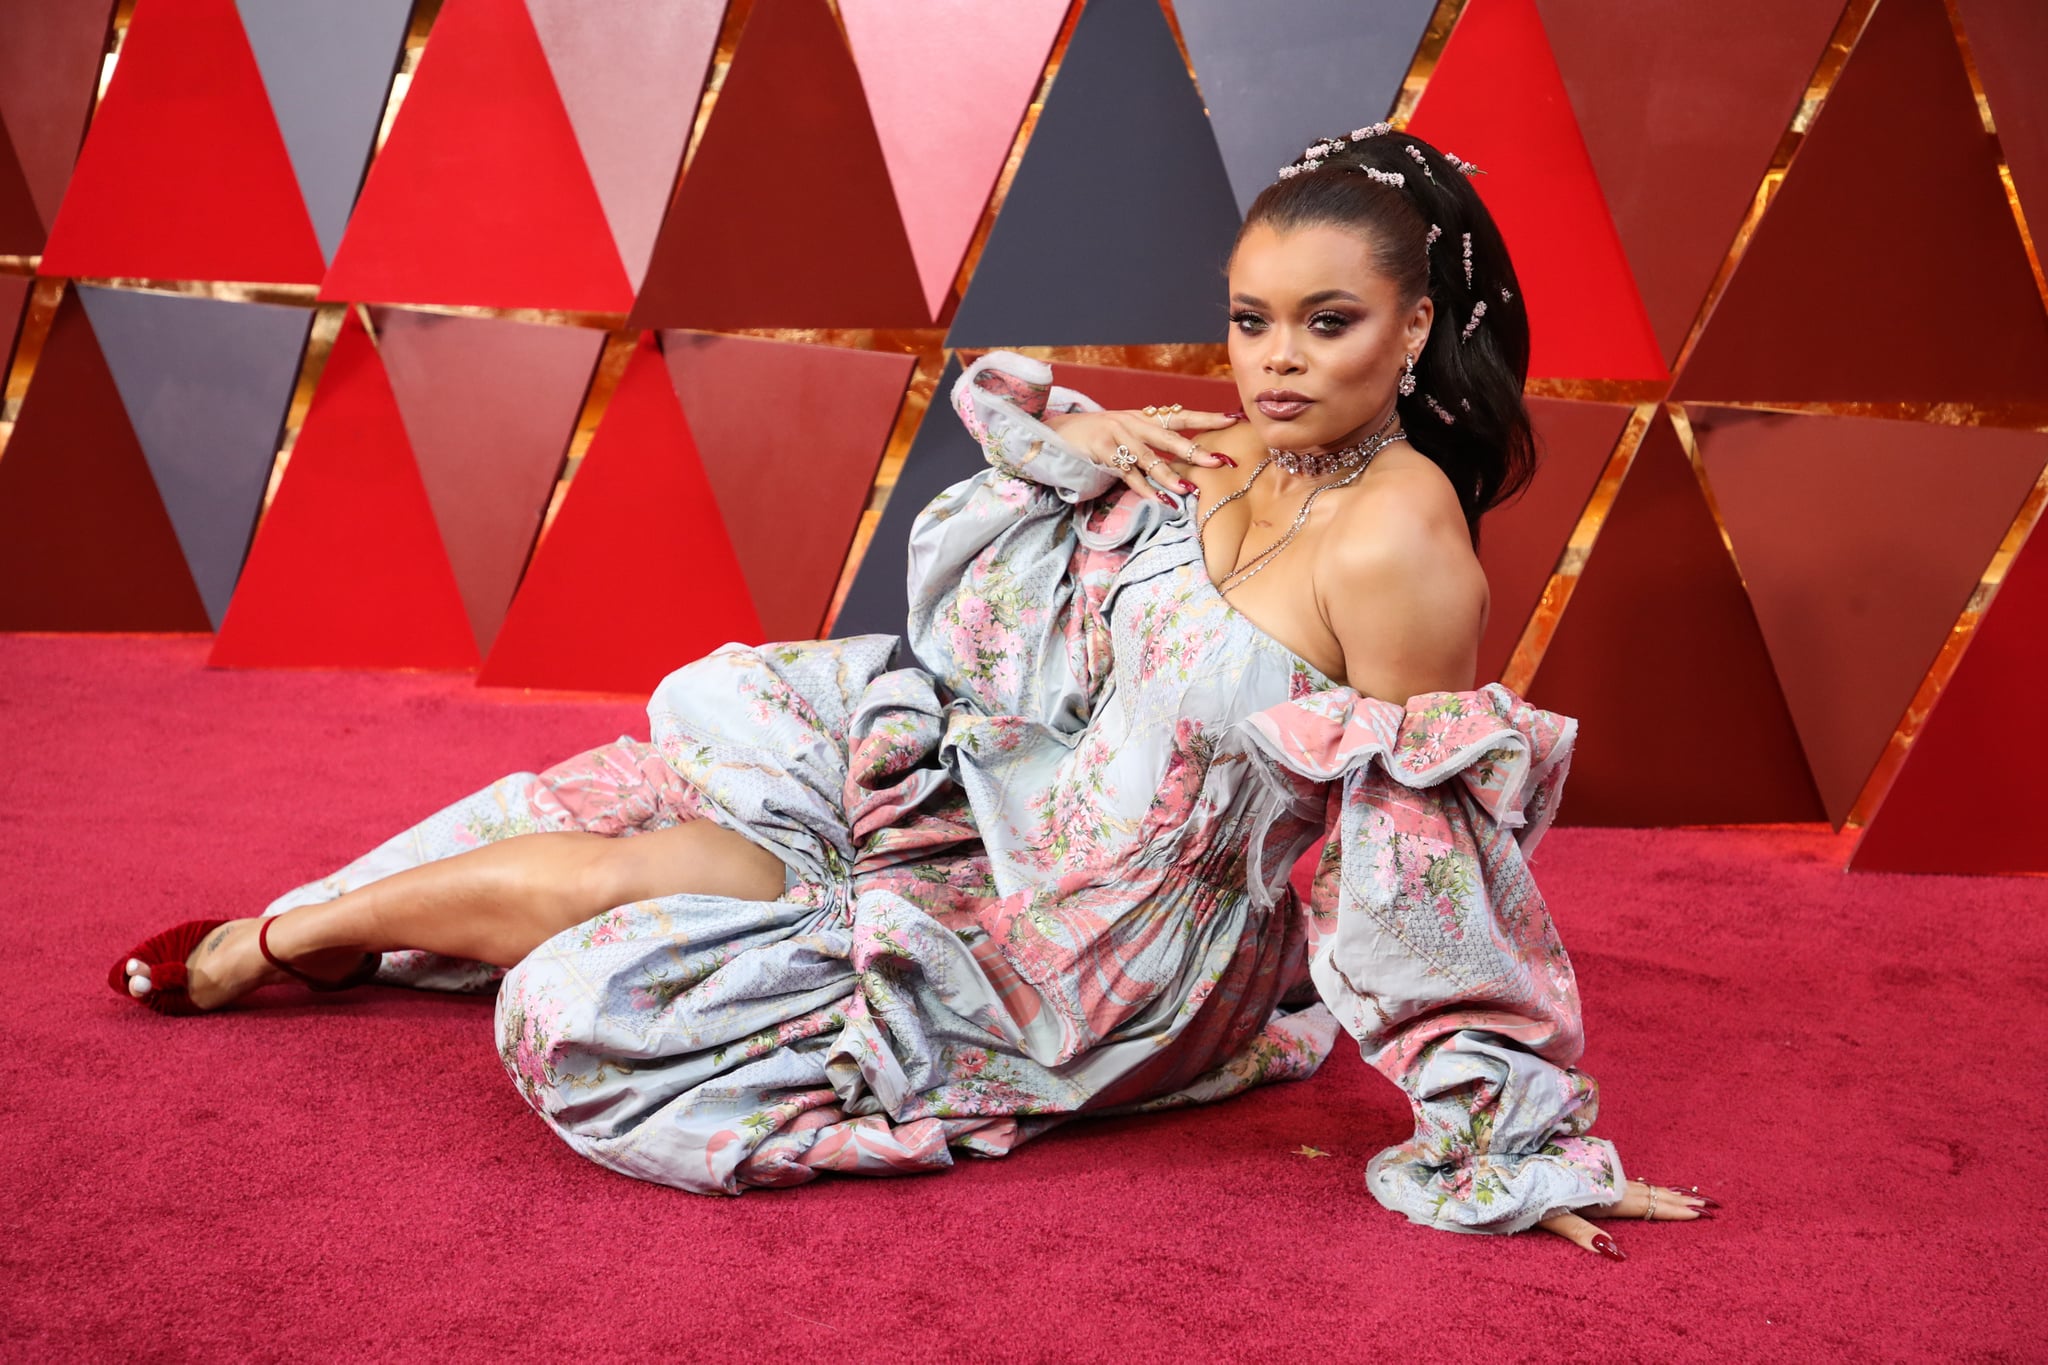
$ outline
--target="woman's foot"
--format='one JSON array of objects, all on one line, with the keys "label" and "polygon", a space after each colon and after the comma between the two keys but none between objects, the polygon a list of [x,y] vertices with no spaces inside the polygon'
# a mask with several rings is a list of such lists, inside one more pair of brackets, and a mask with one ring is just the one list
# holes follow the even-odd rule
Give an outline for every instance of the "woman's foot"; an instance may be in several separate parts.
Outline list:
[{"label": "woman's foot", "polygon": [[[284,983],[292,978],[266,961],[258,945],[259,917],[226,921],[205,936],[184,960],[188,975],[183,987],[193,1006],[202,1011],[219,1008],[262,986]],[[324,980],[341,980],[364,959],[361,950],[345,947],[294,955],[284,950],[289,937],[273,925],[268,939],[271,950],[307,975]],[[124,965],[129,995],[146,1002],[154,986],[148,963],[132,957]]]}]

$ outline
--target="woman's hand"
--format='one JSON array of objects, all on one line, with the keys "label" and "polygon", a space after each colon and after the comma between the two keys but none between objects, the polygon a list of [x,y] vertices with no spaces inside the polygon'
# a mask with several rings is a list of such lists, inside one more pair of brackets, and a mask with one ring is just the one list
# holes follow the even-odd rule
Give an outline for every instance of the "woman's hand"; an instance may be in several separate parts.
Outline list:
[{"label": "woman's hand", "polygon": [[[1129,487],[1148,497],[1156,497],[1152,485],[1177,487],[1186,494],[1197,490],[1174,466],[1193,463],[1209,467],[1235,466],[1234,459],[1202,449],[1198,442],[1180,433],[1214,431],[1237,424],[1241,415],[1166,409],[1151,415],[1139,410],[1113,410],[1048,414],[1042,419],[1064,442],[1091,460],[1117,473]],[[1120,451],[1127,451],[1134,463],[1126,459],[1127,468],[1119,468]]]},{"label": "woman's hand", "polygon": [[[1629,1180],[1622,1200],[1587,1212],[1606,1218],[1689,1222],[1714,1216],[1709,1210],[1719,1207],[1718,1202],[1698,1193],[1697,1187],[1675,1189]],[[1618,1260],[1627,1259],[1608,1232],[1579,1214],[1568,1212],[1542,1221],[1537,1226],[1571,1240],[1587,1250]]]}]

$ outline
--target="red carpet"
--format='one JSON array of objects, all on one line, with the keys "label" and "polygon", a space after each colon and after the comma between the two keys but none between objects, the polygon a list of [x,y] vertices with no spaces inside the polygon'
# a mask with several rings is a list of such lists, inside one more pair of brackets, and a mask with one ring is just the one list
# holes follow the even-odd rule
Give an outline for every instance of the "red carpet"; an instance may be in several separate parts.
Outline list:
[{"label": "red carpet", "polygon": [[[1464,1238],[1408,1225],[1370,1201],[1360,1177],[1367,1156],[1408,1131],[1393,1090],[1345,1050],[1314,1079],[1178,1115],[1077,1124],[1004,1158],[910,1180],[838,1181],[720,1201],[633,1182],[577,1159],[524,1108],[492,1054],[488,1003],[373,988],[330,1004],[282,987],[236,1013],[192,1021],[156,1017],[106,991],[107,963],[142,935],[188,916],[245,914],[482,782],[645,727],[636,704],[509,698],[436,676],[205,672],[203,639],[0,637],[0,904],[9,932],[0,1135],[0,1356],[18,1360],[475,1359],[1503,1360],[2039,1358],[2048,1113],[2048,881],[1843,875],[1841,840],[1805,830],[1553,831],[1534,864],[1582,979],[1603,1118],[1635,1176],[1699,1184],[1726,1204],[1713,1224],[1612,1227],[1631,1260],[1615,1265],[1549,1237]],[[1673,762],[1712,763],[1712,735]]]}]

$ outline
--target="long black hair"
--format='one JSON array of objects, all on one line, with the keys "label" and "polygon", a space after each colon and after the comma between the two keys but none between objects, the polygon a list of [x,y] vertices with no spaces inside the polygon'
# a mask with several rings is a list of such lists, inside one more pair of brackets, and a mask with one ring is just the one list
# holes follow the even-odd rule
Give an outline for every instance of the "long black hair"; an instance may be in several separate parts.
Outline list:
[{"label": "long black hair", "polygon": [[1443,469],[1457,491],[1475,547],[1481,515],[1522,491],[1536,471],[1536,444],[1522,393],[1529,365],[1529,325],[1521,289],[1500,231],[1467,177],[1469,166],[1419,138],[1382,124],[1317,144],[1253,200],[1237,238],[1260,222],[1282,231],[1325,224],[1358,229],[1373,243],[1375,266],[1396,282],[1405,309],[1428,294],[1435,308],[1431,334],[1415,365],[1416,392],[1396,400],[1409,443]]}]

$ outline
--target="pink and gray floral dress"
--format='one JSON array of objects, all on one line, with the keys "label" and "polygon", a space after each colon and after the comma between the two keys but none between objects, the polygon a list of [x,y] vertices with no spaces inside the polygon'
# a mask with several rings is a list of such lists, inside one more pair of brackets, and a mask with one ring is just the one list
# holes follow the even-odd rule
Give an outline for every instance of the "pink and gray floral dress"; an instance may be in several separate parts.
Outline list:
[{"label": "pink and gray floral dress", "polygon": [[[1503,686],[1419,695],[1400,707],[1335,684],[1235,611],[1208,579],[1189,511],[1142,499],[1060,442],[1038,417],[1094,403],[1052,383],[1044,364],[998,351],[967,370],[952,399],[992,466],[932,501],[911,537],[909,644],[920,666],[888,671],[895,636],[724,648],[671,674],[650,699],[651,744],[624,739],[548,770],[505,777],[269,909],[313,903],[404,868],[528,831],[584,830],[619,836],[707,818],[768,848],[787,866],[787,892],[773,903],[684,894],[613,908],[550,939],[509,972],[419,953],[387,954],[384,979],[420,987],[497,990],[498,1046],[514,1084],[575,1151],[624,1174],[703,1193],[802,1183],[825,1171],[886,1174],[947,1167],[956,1150],[991,1157],[1076,1116],[1200,1103],[1315,1072],[1342,1027],[1414,1103],[1416,1134],[1369,1162],[1369,1190],[1416,1221],[1461,1231],[1516,1232],[1552,1212],[1618,1200],[1623,1173],[1611,1143],[1585,1135],[1596,1114],[1596,1084],[1571,1066],[1583,1045],[1574,974],[1525,862],[1548,825],[1568,769],[1577,722],[1531,706]],[[1289,888],[1289,869],[1326,829],[1330,836],[1307,904]]]}]

